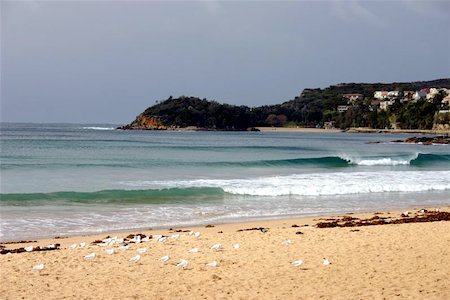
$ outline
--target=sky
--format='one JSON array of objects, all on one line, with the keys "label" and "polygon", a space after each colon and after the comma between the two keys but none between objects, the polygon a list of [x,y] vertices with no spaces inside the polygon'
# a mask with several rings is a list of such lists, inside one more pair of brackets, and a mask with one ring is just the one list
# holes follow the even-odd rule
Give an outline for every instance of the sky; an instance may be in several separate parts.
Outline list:
[{"label": "sky", "polygon": [[141,112],[158,101],[183,95],[210,99],[225,103],[252,106],[281,103],[299,95],[304,88],[321,88],[344,82],[406,82],[450,77],[450,1],[99,1],[7,1],[1,0],[1,78],[1,122],[129,123]]}]

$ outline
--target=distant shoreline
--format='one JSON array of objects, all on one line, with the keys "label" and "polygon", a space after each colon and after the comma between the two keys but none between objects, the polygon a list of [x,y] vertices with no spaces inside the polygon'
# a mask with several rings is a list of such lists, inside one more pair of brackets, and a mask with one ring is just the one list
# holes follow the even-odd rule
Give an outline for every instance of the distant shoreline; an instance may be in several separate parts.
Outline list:
[{"label": "distant shoreline", "polygon": [[336,129],[338,128],[330,129],[317,128],[293,127],[254,127],[262,132],[300,132],[323,133],[343,132],[352,133],[386,133],[397,134],[401,133],[408,134],[439,134],[448,135],[450,134],[450,130],[435,130],[413,129],[378,129],[359,127],[354,127],[346,129]]}]

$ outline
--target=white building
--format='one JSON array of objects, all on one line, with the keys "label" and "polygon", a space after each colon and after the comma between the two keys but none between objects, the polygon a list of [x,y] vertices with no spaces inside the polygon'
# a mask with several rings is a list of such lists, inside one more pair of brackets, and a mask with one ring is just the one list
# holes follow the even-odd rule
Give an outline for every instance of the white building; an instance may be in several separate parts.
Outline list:
[{"label": "white building", "polygon": [[343,105],[339,105],[337,108],[338,112],[343,112],[347,111],[350,107],[351,106]]},{"label": "white building", "polygon": [[427,95],[428,94],[424,91],[416,91],[413,97],[414,100],[417,101],[422,98],[426,97]]},{"label": "white building", "polygon": [[389,91],[388,93],[388,97],[390,98],[394,98],[399,96],[400,95],[400,91]]},{"label": "white building", "polygon": [[388,92],[386,91],[375,91],[374,94],[374,98],[377,99],[383,100],[387,98],[388,96]]},{"label": "white building", "polygon": [[392,100],[388,100],[386,101],[381,101],[380,104],[380,109],[383,110],[387,110],[387,108],[393,104],[394,104],[394,101]]}]

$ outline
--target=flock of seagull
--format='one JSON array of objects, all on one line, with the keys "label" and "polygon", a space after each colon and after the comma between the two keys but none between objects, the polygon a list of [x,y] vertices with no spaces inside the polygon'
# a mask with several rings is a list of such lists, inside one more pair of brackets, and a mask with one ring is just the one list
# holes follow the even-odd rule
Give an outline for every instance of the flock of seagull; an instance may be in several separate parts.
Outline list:
[{"label": "flock of seagull", "polygon": [[[98,242],[94,242],[96,246],[107,247],[103,252],[108,255],[112,255],[117,252],[112,246],[118,246],[117,249],[122,252],[128,250],[130,243],[138,244],[148,242],[154,240],[160,243],[165,243],[170,240],[176,240],[183,236],[179,234],[174,234],[170,236],[156,235],[150,236],[143,236],[142,234],[138,234],[130,238],[109,237]],[[145,254],[148,250],[147,247],[136,248],[137,254],[129,259],[129,262],[136,263],[141,259],[141,255]],[[178,263],[175,263],[176,267],[183,269],[188,268],[190,262],[186,259],[180,259]],[[84,242],[72,244],[67,248],[71,250],[86,248],[87,244]],[[224,247],[219,243],[211,245],[210,249],[214,251],[225,251]],[[96,259],[97,255],[94,251],[93,253],[88,254],[83,257],[85,261],[92,261]],[[290,264],[294,267],[300,267],[305,263],[300,258],[299,260],[295,260]],[[165,264],[170,260],[170,255],[166,255],[159,258],[159,261]],[[205,264],[210,267],[217,267],[220,265],[217,261],[213,261]],[[198,232],[189,231],[188,235],[192,236],[198,239],[201,234]],[[33,270],[42,270],[46,268],[43,263],[34,266]],[[202,251],[198,248],[193,248],[187,251],[189,253],[198,253]],[[289,239],[283,241],[281,244],[285,246],[289,246],[293,243]],[[322,264],[326,266],[332,264],[328,259],[324,258]],[[236,243],[231,246],[236,250],[240,249],[240,244]],[[23,248],[29,252],[33,250],[33,246]],[[46,247],[56,247],[52,244]]]}]

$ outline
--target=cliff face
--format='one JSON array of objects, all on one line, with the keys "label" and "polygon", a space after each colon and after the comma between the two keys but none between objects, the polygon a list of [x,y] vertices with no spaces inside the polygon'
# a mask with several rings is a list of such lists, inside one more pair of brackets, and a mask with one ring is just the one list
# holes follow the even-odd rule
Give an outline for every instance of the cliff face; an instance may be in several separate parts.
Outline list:
[{"label": "cliff face", "polygon": [[157,118],[153,117],[148,117],[141,114],[137,116],[135,120],[131,123],[119,128],[120,129],[133,130],[166,130],[168,126],[166,126],[160,122]]}]

